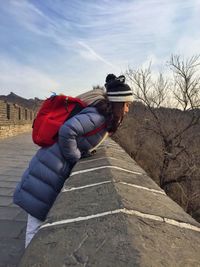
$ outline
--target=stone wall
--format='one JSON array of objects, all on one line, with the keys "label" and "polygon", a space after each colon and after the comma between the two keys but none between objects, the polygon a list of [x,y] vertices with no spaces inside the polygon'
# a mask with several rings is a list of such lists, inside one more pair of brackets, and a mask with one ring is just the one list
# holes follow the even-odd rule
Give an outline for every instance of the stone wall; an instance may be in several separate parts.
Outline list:
[{"label": "stone wall", "polygon": [[32,125],[33,120],[35,115],[34,111],[18,105],[4,101],[0,101],[0,139],[5,138],[11,136],[17,135],[17,134],[29,131],[31,131]]},{"label": "stone wall", "polygon": [[134,160],[130,158],[121,147],[109,139],[97,149],[97,153],[92,157],[80,160],[73,170],[62,191],[56,200],[45,221],[25,251],[18,267],[37,266],[45,266],[52,267],[56,266],[73,267],[85,266],[100,267],[161,267],[165,266],[174,267],[200,267],[200,225],[178,205],[168,197]]}]

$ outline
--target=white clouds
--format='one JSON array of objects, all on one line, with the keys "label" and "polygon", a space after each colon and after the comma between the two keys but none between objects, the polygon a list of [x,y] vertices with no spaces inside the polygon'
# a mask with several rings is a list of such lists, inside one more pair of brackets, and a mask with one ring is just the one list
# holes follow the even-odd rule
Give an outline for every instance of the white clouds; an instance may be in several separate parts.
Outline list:
[{"label": "white clouds", "polygon": [[[99,51],[100,54],[106,56],[107,60],[115,65],[118,61],[118,68],[130,64],[141,64],[149,55],[154,54],[162,60],[160,55],[164,52],[167,53],[171,45],[170,41],[175,38],[174,27],[174,22],[179,5],[173,1],[158,1],[144,0],[142,1],[125,1],[95,2],[100,4],[94,20],[94,16],[90,16],[86,18],[82,27],[89,31],[90,34],[87,35],[83,41],[91,46],[95,51]],[[93,59],[93,57],[88,57],[88,59]],[[81,54],[85,56],[85,52]]]},{"label": "white clouds", "polygon": [[160,61],[154,54],[150,54],[147,58],[143,63],[141,66],[143,67],[141,68],[148,68],[150,63],[152,64],[150,65],[154,65],[154,66],[160,63]]},{"label": "white clouds", "polygon": [[180,37],[182,38],[177,42],[175,50],[177,54],[180,54],[185,56],[186,57],[190,57],[194,55],[200,54],[200,37],[193,39],[192,37],[184,35],[184,36]]},{"label": "white clouds", "polygon": [[[187,32],[176,32],[176,25],[183,22],[176,22],[178,14],[182,12],[187,12],[187,8],[192,7],[192,3],[196,4],[196,0],[190,1],[190,5],[187,0],[168,0],[170,1],[158,0],[126,1],[103,1],[87,2],[83,5],[82,1],[76,0],[71,4],[62,3],[63,9],[50,2],[50,6],[55,9],[55,12],[62,13],[61,19],[55,18],[38,7],[25,0],[19,1],[11,1],[10,11],[21,25],[30,31],[54,42],[59,46],[65,49],[66,53],[77,52],[80,56],[89,61],[98,60],[106,64],[115,65],[115,61],[119,62],[121,61],[130,63],[130,61],[139,62],[143,61],[151,54],[161,54],[167,53],[172,45],[172,38],[176,43],[177,35],[187,35]],[[75,45],[80,39],[77,32],[83,36],[80,44],[84,49],[81,50]],[[79,19],[79,24],[75,18],[73,22],[68,13],[74,13],[74,17]],[[193,12],[193,21],[199,20],[197,13]],[[78,7],[77,11],[72,9]],[[76,28],[73,27],[76,22]]]},{"label": "white clouds", "polygon": [[113,68],[116,68],[116,66],[115,66],[111,63],[95,52],[90,46],[85,43],[81,41],[78,41],[78,44],[83,48],[85,49],[79,51],[81,56],[87,59],[89,59],[93,61],[101,61],[107,65]]},{"label": "white clouds", "polygon": [[190,2],[190,14],[189,18],[186,23],[182,23],[181,28],[181,33],[177,39],[177,42],[175,43],[173,52],[177,54],[180,54],[186,57],[190,57],[197,54],[200,54],[200,30],[199,26],[200,20],[199,13],[200,15],[200,4],[199,0],[194,0]]},{"label": "white clouds", "polygon": [[49,42],[51,41],[55,43],[65,49],[69,49],[71,46],[69,35],[67,35],[69,28],[70,30],[70,25],[65,22],[61,23],[47,15],[42,11],[32,4],[26,0],[15,1],[13,0],[10,4],[8,11],[11,15],[15,17],[17,23],[33,34],[35,34],[44,38],[47,38]]},{"label": "white clouds", "polygon": [[[3,40],[10,40],[0,47],[0,54],[9,55],[9,60],[7,59],[7,66],[0,75],[0,81],[4,88],[12,87],[10,91],[24,86],[35,94],[41,93],[43,88],[58,86],[58,82],[66,87],[82,89],[94,84],[99,83],[104,80],[105,73],[114,72],[119,73],[125,71],[128,66],[135,68],[148,65],[150,61],[157,69],[165,63],[172,53],[179,53],[190,56],[199,52],[200,42],[199,14],[200,10],[199,0],[140,0],[128,1],[114,0],[110,1],[104,0],[89,1],[75,0],[71,1],[51,0],[40,1],[28,0],[12,0],[2,3],[0,13],[0,33]],[[39,91],[34,91],[34,80],[39,80]],[[3,9],[4,19],[8,21],[5,25],[1,23],[1,13]],[[26,80],[19,77],[22,72],[26,73]],[[24,66],[21,62],[26,62],[30,67]],[[14,63],[10,58],[15,58]],[[9,69],[13,75],[10,76]]]},{"label": "white clouds", "polygon": [[23,65],[8,58],[1,56],[0,59],[0,70],[1,68],[0,77],[0,94],[8,94],[11,90],[20,95],[26,95],[26,97],[32,98],[36,96],[41,98],[45,96],[48,97],[51,91],[53,91],[59,88],[59,83],[51,78],[46,74],[41,72],[41,71],[28,66]]}]

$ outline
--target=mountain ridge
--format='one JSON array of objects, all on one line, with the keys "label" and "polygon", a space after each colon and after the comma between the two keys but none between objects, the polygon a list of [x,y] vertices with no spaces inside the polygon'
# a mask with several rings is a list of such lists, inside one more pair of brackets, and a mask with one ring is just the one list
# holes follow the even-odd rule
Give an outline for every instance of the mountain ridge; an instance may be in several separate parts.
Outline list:
[{"label": "mountain ridge", "polygon": [[34,98],[27,99],[12,92],[11,92],[7,95],[0,95],[0,100],[5,101],[12,103],[17,104],[26,108],[34,110],[38,108],[41,104],[43,101],[43,100],[36,97]]}]

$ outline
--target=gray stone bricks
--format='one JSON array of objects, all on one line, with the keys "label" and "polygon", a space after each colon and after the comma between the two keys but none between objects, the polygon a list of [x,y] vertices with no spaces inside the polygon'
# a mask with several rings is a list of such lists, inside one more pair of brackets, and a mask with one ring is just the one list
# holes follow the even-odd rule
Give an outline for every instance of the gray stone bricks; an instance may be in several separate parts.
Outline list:
[{"label": "gray stone bricks", "polygon": [[20,262],[19,267],[36,266],[62,266],[113,267],[138,267],[176,267],[199,267],[200,257],[200,224],[183,211],[183,209],[170,199],[166,195],[128,155],[114,142],[109,141],[99,148],[95,156],[82,160],[73,170],[71,177],[66,181],[63,191],[58,197],[46,220],[26,250]]},{"label": "gray stone bricks", "polygon": [[35,112],[24,107],[22,107],[13,103],[9,103],[3,100],[0,100],[0,139],[2,139],[6,137],[17,135],[20,133],[26,132],[31,130],[31,127]]},{"label": "gray stone bricks", "polygon": [[17,206],[12,203],[12,196],[14,189],[30,159],[37,149],[32,143],[30,134],[23,134],[16,137],[0,140],[0,267],[15,267],[19,262],[19,267],[39,266],[50,267],[60,266],[65,267],[71,266],[104,267],[138,267],[160,267],[164,266],[171,267],[199,267],[200,257],[200,231],[199,224],[187,214],[177,204],[167,197],[164,193],[130,157],[114,142],[108,141],[103,144],[94,156],[81,160],[74,168],[71,176],[66,182],[62,192],[58,197],[45,222],[24,253],[24,243],[27,214]]},{"label": "gray stone bricks", "polygon": [[24,246],[25,230],[27,217],[26,213],[13,203],[12,199],[13,193],[17,183],[21,178],[22,173],[27,166],[27,164],[30,159],[35,152],[37,148],[36,146],[32,144],[31,135],[29,134],[21,134],[16,137],[11,137],[4,139],[0,139],[0,241],[0,267],[12,267],[16,266],[24,251]]}]

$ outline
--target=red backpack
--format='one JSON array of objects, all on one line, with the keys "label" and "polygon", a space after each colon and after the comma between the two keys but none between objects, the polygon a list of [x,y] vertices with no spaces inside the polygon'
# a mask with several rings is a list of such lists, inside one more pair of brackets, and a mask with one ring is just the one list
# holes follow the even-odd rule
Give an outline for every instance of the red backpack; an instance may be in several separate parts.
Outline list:
[{"label": "red backpack", "polygon": [[[34,143],[42,147],[53,145],[57,141],[59,128],[65,121],[81,111],[81,110],[87,106],[83,101],[78,98],[74,98],[69,96],[61,95],[55,95],[45,100],[42,105],[38,112],[33,124],[32,138]],[[101,130],[105,127],[105,123],[98,128],[84,135],[87,136],[91,135]]]}]

